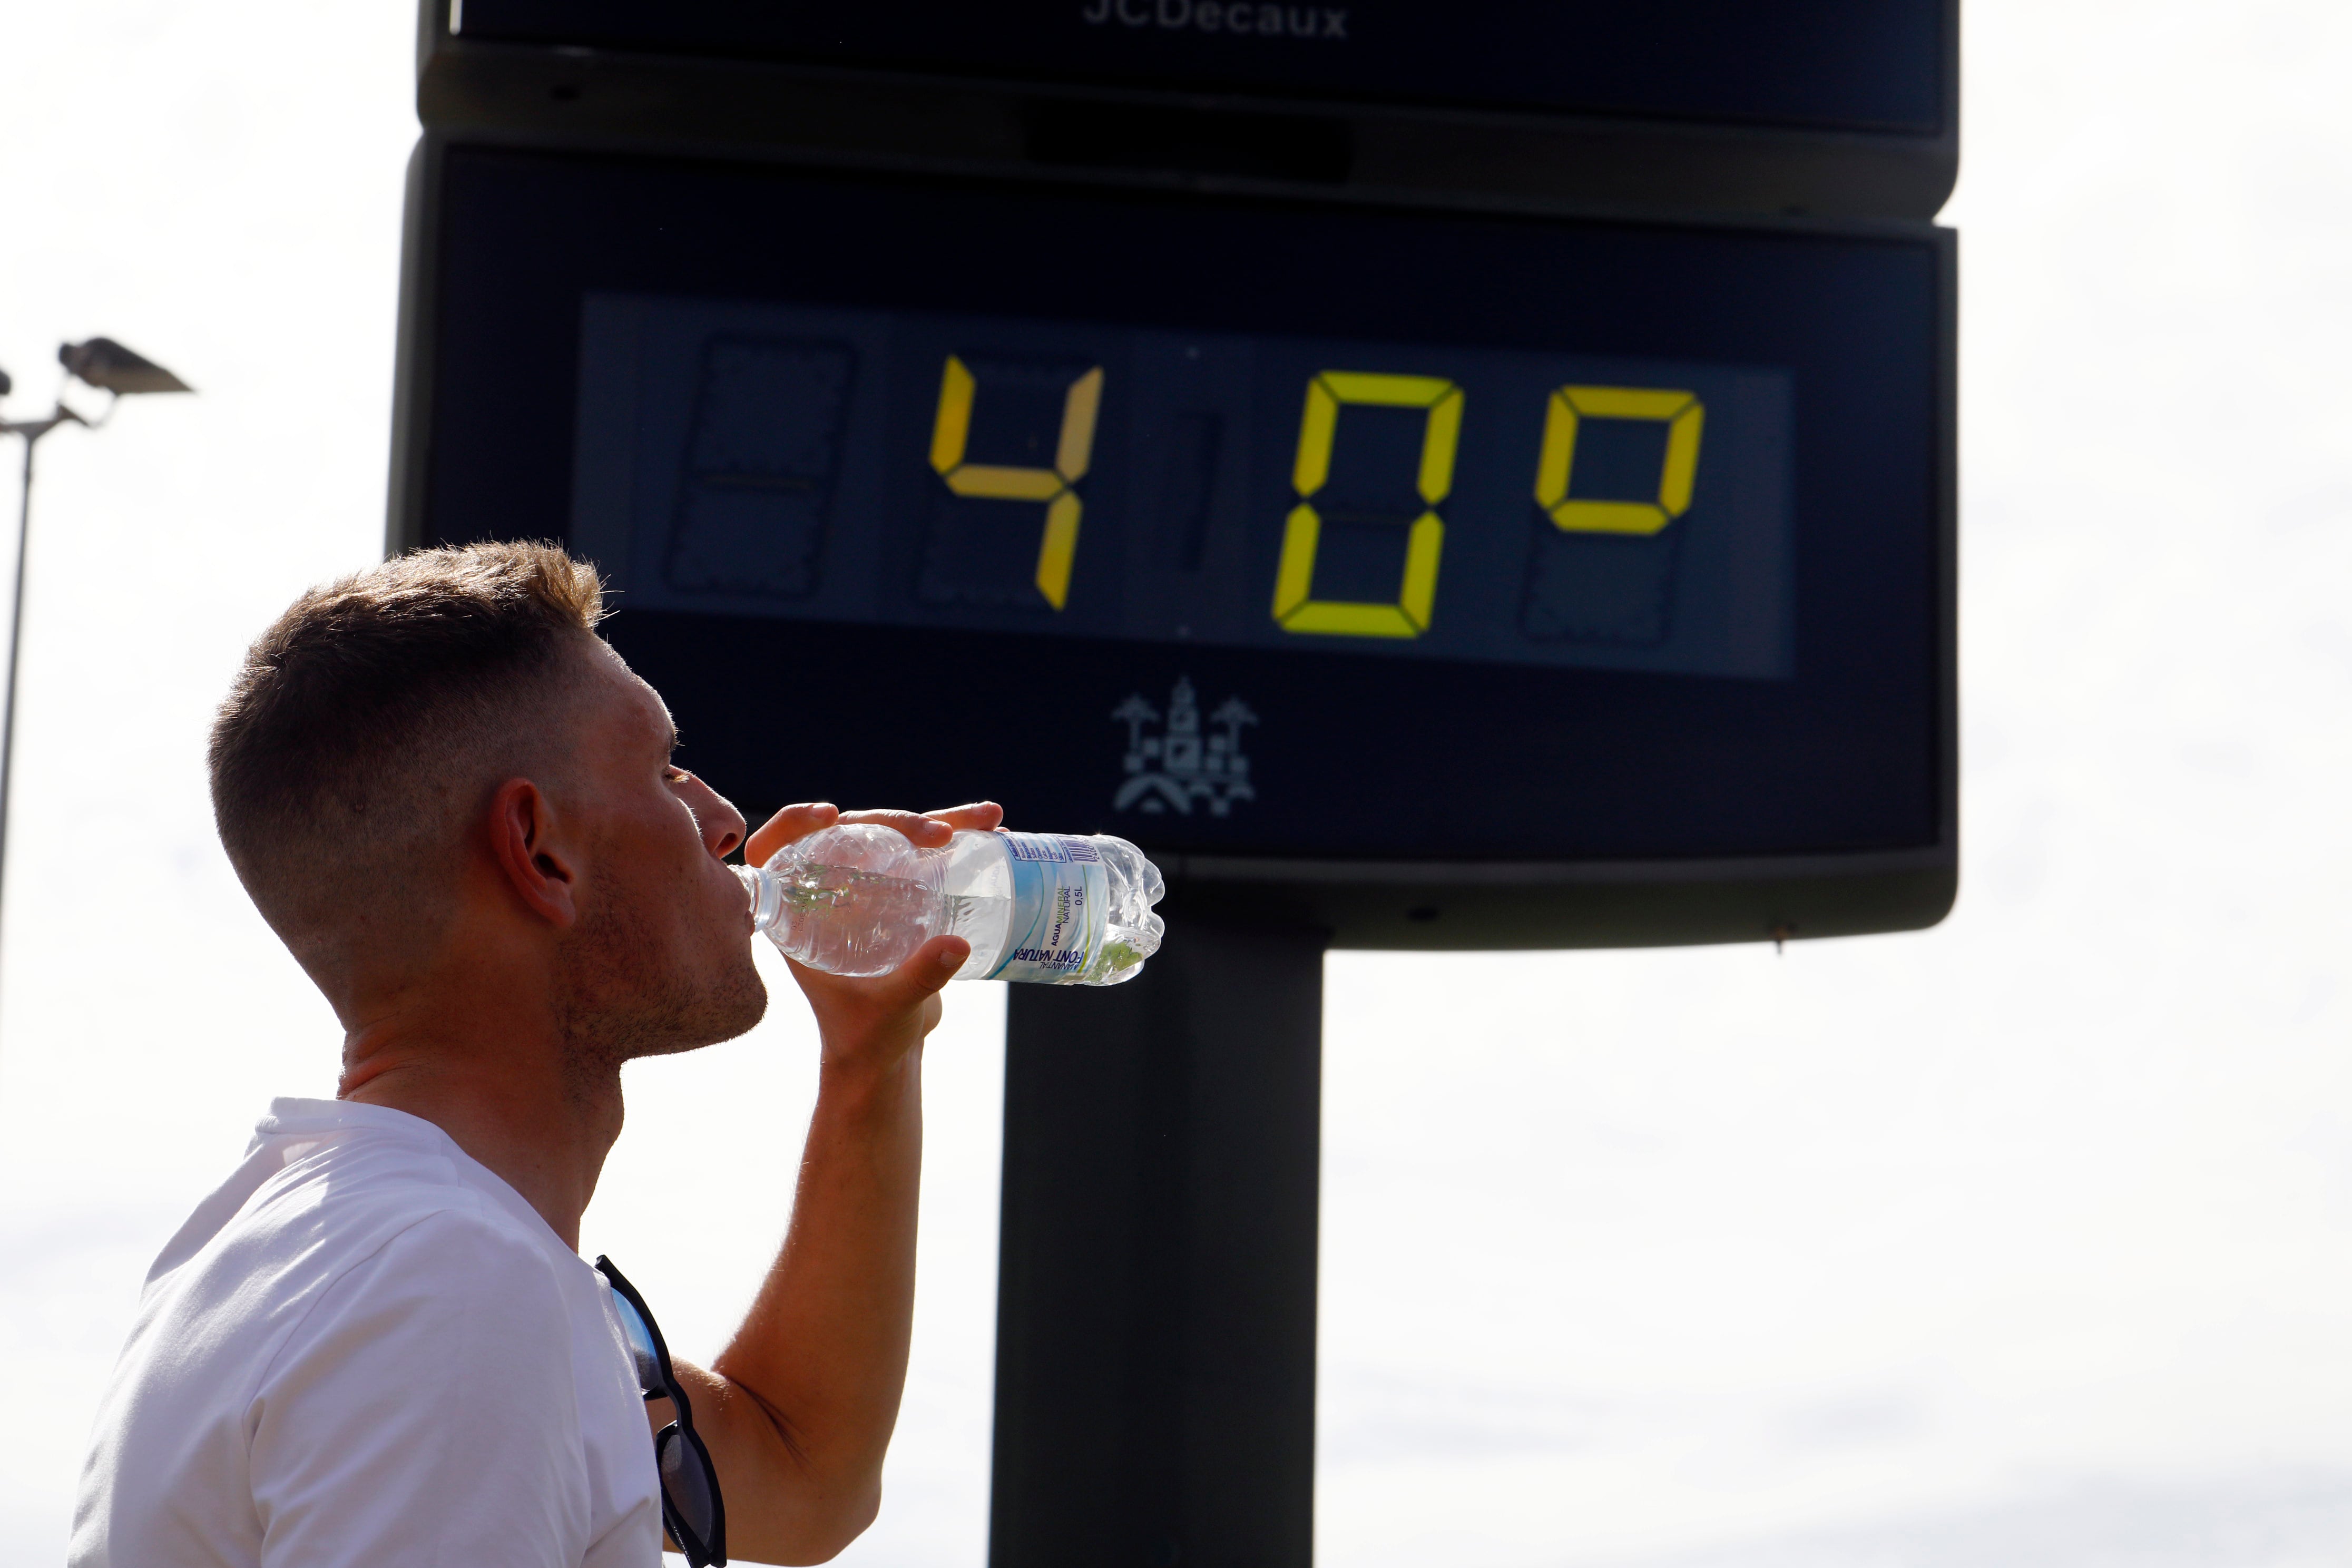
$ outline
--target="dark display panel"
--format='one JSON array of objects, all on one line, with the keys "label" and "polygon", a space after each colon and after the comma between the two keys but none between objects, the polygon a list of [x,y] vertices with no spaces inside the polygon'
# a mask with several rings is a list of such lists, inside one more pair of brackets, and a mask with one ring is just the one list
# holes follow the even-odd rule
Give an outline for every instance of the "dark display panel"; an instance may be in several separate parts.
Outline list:
[{"label": "dark display panel", "polygon": [[[1936,235],[1814,233],[1495,218],[801,174],[451,148],[438,153],[429,438],[421,520],[425,537],[575,536],[577,518],[652,519],[667,552],[699,485],[726,479],[692,412],[714,376],[901,389],[873,426],[908,495],[945,489],[936,438],[951,340],[971,345],[971,459],[1035,468],[1057,453],[1072,384],[1099,363],[1104,440],[1119,387],[1111,351],[1160,335],[1264,348],[1263,381],[1289,387],[1288,406],[1257,426],[1276,483],[1255,457],[1226,526],[1255,540],[1230,576],[1255,630],[1223,643],[1124,621],[1045,635],[1016,619],[1065,613],[953,598],[978,584],[1033,592],[1050,499],[978,498],[1023,521],[1009,578],[1001,549],[925,557],[924,513],[881,503],[827,521],[908,551],[868,579],[917,611],[814,619],[776,606],[679,610],[675,566],[625,558],[613,638],[678,711],[689,763],[751,807],[810,797],[925,802],[994,795],[1024,824],[1126,834],[1161,852],[1344,859],[1527,862],[1807,856],[1938,847],[1946,827],[1942,432],[1949,251]],[[1448,377],[1463,389],[1461,474],[1477,412],[1517,397],[1472,398],[1492,366],[1524,367],[1528,385],[1605,384],[1703,393],[1709,422],[1735,383],[1786,404],[1782,652],[1738,674],[1465,654],[1421,637],[1330,639],[1279,627],[1265,562],[1283,547],[1309,370]],[[669,453],[641,474],[642,422],[600,426],[593,345],[634,310],[641,351],[628,384],[671,380]],[[839,323],[905,323],[909,370],[814,367],[814,311]],[[755,433],[747,447],[753,473],[814,486],[845,482],[849,467],[784,460]],[[1535,536],[1537,464],[1521,449],[1491,466],[1526,497],[1519,513],[1477,523]],[[1161,510],[1129,519],[1145,552],[1190,550],[1168,522],[1166,481],[1129,479]],[[1081,493],[1087,506],[1064,609],[1080,609],[1095,523],[1117,538],[1108,493]],[[1371,523],[1370,580],[1401,599],[1395,521]],[[793,592],[790,548],[688,577],[749,571]],[[1327,363],[1333,343],[1428,358]],[[646,357],[647,316],[690,327]],[[923,572],[937,565],[950,601],[926,620]],[[1165,456],[1198,440],[1171,428],[1143,445]],[[1398,433],[1418,454],[1430,419],[1424,407]],[[1667,458],[1626,448],[1620,475]],[[1009,423],[986,428],[992,384]],[[1541,449],[1539,408],[1517,446]],[[1446,518],[1448,551],[1472,523]]]},{"label": "dark display panel", "polygon": [[1262,0],[1034,0],[990,5],[918,0],[885,6],[805,4],[803,0],[679,0],[651,6],[627,0],[464,0],[456,31],[466,39],[562,44],[1051,79],[1329,96],[1360,100],[1936,134],[1947,128],[1944,0],[1571,0],[1544,5],[1520,0],[1358,0],[1306,5]]},{"label": "dark display panel", "polygon": [[1470,345],[1318,340],[1062,321],[593,294],[584,301],[572,541],[609,568],[632,606],[925,627],[1785,679],[1789,673],[1788,541],[1789,377],[1784,371],[1566,356]]}]

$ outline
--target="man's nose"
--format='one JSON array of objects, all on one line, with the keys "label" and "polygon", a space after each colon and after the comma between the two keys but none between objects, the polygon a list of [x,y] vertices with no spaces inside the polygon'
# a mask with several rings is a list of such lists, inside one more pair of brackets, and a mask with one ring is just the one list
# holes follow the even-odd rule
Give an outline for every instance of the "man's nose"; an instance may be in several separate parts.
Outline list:
[{"label": "man's nose", "polygon": [[714,858],[723,858],[742,842],[748,830],[745,819],[733,805],[698,777],[689,775],[688,799],[699,825],[703,843]]}]

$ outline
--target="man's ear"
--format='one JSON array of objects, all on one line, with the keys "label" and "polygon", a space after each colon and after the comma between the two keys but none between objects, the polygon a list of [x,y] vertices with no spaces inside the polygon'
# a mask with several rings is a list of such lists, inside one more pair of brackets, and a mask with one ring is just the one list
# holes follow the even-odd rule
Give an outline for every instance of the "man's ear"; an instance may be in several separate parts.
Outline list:
[{"label": "man's ear", "polygon": [[576,887],[581,868],[560,829],[557,811],[549,797],[531,781],[519,777],[507,780],[494,792],[489,824],[494,858],[525,907],[560,929],[568,929],[577,921]]}]

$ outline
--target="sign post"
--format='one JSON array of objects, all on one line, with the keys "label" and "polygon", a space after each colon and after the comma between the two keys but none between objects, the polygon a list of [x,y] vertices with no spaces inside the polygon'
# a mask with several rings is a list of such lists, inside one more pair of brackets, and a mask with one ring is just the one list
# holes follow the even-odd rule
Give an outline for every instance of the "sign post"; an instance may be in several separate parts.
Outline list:
[{"label": "sign post", "polygon": [[1037,1568],[1075,1563],[1308,1564],[1312,1549],[1322,932],[1187,918],[1178,914],[1161,951],[1135,983],[1102,990],[1016,987],[1009,999],[991,1562],[998,1568]]}]

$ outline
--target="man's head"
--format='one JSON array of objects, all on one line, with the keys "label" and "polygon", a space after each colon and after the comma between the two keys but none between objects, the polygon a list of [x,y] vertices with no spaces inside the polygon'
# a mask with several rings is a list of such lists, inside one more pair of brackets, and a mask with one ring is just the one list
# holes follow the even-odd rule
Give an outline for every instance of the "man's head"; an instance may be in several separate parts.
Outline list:
[{"label": "man's head", "polygon": [[569,1047],[598,1063],[728,1038],[758,1020],[765,997],[750,961],[743,891],[719,858],[740,840],[744,826],[733,808],[669,761],[677,740],[661,700],[595,636],[603,593],[594,570],[550,545],[493,543],[415,552],[303,595],[253,646],[214,727],[209,758],[216,822],[233,864],[262,913],[353,1027],[376,995],[425,982],[485,951],[517,953],[516,985],[543,984]]}]

